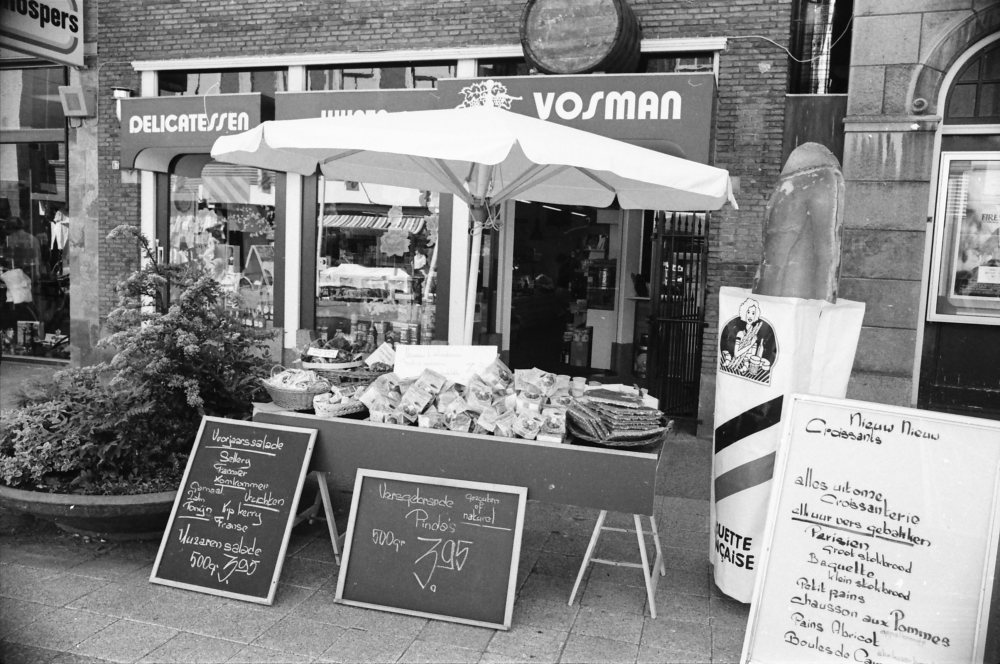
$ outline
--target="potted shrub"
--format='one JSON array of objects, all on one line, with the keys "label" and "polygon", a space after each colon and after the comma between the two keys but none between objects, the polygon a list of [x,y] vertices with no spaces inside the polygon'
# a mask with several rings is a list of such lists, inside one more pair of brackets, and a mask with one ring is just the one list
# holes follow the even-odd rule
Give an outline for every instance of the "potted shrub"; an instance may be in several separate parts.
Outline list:
[{"label": "potted shrub", "polygon": [[203,415],[242,419],[250,418],[253,402],[264,395],[260,381],[273,365],[268,349],[272,332],[246,326],[226,304],[229,296],[200,264],[159,264],[147,239],[131,226],[119,226],[108,237],[134,236],[147,261],[118,285],[119,303],[106,320],[110,334],[98,343],[117,352],[111,360],[91,367],[70,368],[56,373],[52,382],[20,396],[18,407],[3,413],[0,435],[0,500],[10,507],[52,520],[67,530],[106,536],[160,536]]}]

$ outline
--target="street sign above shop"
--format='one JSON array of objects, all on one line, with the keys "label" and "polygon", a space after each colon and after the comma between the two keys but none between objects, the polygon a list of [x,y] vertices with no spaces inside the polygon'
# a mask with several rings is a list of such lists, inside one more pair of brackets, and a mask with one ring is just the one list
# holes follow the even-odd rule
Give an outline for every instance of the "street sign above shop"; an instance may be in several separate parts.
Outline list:
[{"label": "street sign above shop", "polygon": [[184,154],[208,154],[217,138],[247,130],[273,118],[273,100],[259,93],[198,96],[143,97],[121,100],[121,167],[167,172],[172,158]]},{"label": "street sign above shop", "polygon": [[275,120],[284,120],[340,116],[359,114],[369,114],[406,111],[429,110],[440,108],[439,95],[435,90],[423,89],[389,90],[315,91],[277,93],[275,103]]},{"label": "street sign above shop", "polygon": [[6,0],[0,4],[0,47],[59,63],[80,68],[84,67],[84,41],[83,36],[84,20],[82,0],[48,0],[40,2],[35,0]]},{"label": "street sign above shop", "polygon": [[715,95],[715,78],[713,73],[685,73],[681,74],[645,74],[503,77],[488,79],[444,79],[437,81],[441,108],[487,105],[503,108],[512,112],[553,122],[701,163],[708,163],[712,132]]}]

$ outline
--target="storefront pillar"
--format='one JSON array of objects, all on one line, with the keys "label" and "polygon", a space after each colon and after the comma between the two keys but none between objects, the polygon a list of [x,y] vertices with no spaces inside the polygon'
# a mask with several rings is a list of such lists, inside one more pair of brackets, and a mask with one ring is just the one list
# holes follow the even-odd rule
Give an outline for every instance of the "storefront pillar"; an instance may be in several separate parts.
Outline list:
[{"label": "storefront pillar", "polygon": [[302,242],[302,192],[303,176],[289,172],[285,178],[285,212],[283,233],[284,245],[284,267],[282,276],[283,286],[283,316],[281,324],[284,331],[283,342],[283,356],[282,361],[287,363],[286,358],[296,348],[300,331],[300,315],[301,281],[297,276],[301,274]]},{"label": "storefront pillar", "polygon": [[[151,239],[156,237],[157,224],[156,211],[156,179],[154,171],[142,170],[140,174],[140,230],[145,237]],[[142,72],[141,87],[141,97],[157,97],[158,90],[157,72]]]},{"label": "storefront pillar", "polygon": [[468,284],[470,248],[470,237],[469,206],[462,200],[456,196],[453,201],[451,221],[451,268],[449,278],[448,339],[449,344],[465,344],[465,318]]},{"label": "storefront pillar", "polygon": [[[89,365],[101,361],[95,347],[100,338],[99,290],[93,286],[99,282],[100,270],[98,247],[101,239],[97,209],[99,190],[97,156],[98,128],[95,122],[80,122],[78,127],[71,124],[68,133],[68,207],[70,219],[68,244],[69,248],[68,266],[70,302],[70,362],[75,366]],[[71,67],[69,84],[85,89],[97,89],[98,79],[94,65],[96,58],[87,57],[86,62],[88,69],[81,70]]]}]

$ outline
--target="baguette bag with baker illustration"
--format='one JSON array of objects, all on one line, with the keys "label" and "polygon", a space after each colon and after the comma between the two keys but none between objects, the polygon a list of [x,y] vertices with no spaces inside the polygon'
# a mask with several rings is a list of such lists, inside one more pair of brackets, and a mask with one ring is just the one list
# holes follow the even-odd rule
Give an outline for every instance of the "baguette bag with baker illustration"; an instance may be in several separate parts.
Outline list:
[{"label": "baguette bag with baker illustration", "polygon": [[711,519],[711,552],[715,581],[721,591],[740,602],[751,601],[768,508],[783,399],[787,394],[798,393],[844,398],[865,312],[865,303],[837,300],[843,220],[844,182],[836,157],[823,146],[807,142],[791,152],[765,210],[763,255],[752,290],[726,287],[720,290]]}]

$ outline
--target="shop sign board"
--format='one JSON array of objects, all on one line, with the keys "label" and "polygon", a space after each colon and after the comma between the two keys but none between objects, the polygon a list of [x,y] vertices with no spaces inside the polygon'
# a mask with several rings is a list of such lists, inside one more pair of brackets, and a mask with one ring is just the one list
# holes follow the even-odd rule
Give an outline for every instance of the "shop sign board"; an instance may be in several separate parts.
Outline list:
[{"label": "shop sign board", "polygon": [[[881,664],[927,662],[984,662],[990,606],[997,603],[996,574],[998,537],[1000,533],[1000,422],[845,400],[795,395],[786,400],[767,526],[742,657],[742,662],[866,662]],[[728,545],[740,550],[742,543],[734,537]]]},{"label": "shop sign board", "polygon": [[84,16],[82,0],[3,0],[0,4],[0,47],[5,48],[53,62],[80,68],[84,67]]},{"label": "shop sign board", "polygon": [[478,105],[493,105],[521,114],[561,124],[702,163],[708,163],[716,92],[714,73],[682,73],[678,74],[649,74],[534,76],[463,79],[439,79],[438,84],[442,109]]},{"label": "shop sign board", "polygon": [[275,120],[287,120],[339,116],[357,114],[369,114],[438,109],[440,105],[436,91],[428,89],[405,89],[401,90],[365,90],[290,92],[277,93],[275,100]]},{"label": "shop sign board", "polygon": [[527,488],[361,469],[357,475],[336,594],[339,603],[499,629],[510,628],[518,567]]},{"label": "shop sign board", "polygon": [[203,417],[150,578],[150,582],[268,605],[273,601],[299,499],[316,438],[316,429],[272,425],[213,417]]},{"label": "shop sign board", "polygon": [[123,168],[134,168],[138,154],[146,149],[168,151],[171,155],[190,154],[209,154],[216,138],[246,131],[273,117],[273,99],[257,93],[196,96],[143,97],[121,100],[121,160]]}]

